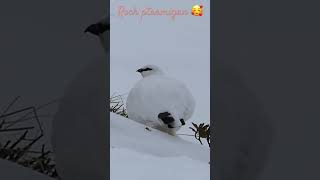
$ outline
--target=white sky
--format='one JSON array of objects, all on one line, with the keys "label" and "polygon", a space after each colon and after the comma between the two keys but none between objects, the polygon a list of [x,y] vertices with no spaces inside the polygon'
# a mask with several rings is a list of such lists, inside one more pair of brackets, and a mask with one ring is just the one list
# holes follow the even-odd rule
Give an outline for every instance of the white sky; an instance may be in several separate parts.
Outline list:
[{"label": "white sky", "polygon": [[[125,0],[120,1],[111,1],[111,60],[110,64],[111,74],[111,86],[110,93],[123,94],[128,93],[133,86],[142,77],[134,71],[146,64],[154,64],[160,66],[168,75],[185,82],[194,96],[196,101],[196,110],[193,116],[187,123],[188,126],[192,122],[199,123],[201,122],[210,123],[210,44],[210,12],[209,5],[210,1],[178,0],[164,0],[160,1],[152,0],[135,0],[131,1]],[[185,9],[190,11],[190,15],[186,16],[176,16],[174,22],[169,16],[144,16],[142,21],[136,16],[118,17],[117,12],[119,5],[129,8],[135,8],[140,11],[145,8],[174,9]],[[204,7],[202,17],[196,17],[191,15],[191,7],[196,4],[202,4]],[[191,133],[187,125],[178,133]]]}]

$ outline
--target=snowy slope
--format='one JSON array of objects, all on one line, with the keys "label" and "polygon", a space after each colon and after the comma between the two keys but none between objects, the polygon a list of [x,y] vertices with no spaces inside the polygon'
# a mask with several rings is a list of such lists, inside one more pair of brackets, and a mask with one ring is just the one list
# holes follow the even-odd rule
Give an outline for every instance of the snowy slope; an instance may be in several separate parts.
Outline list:
[{"label": "snowy slope", "polygon": [[0,159],[0,171],[1,179],[6,180],[53,180],[55,179],[51,178],[39,173],[32,170],[16,164],[12,162],[10,162],[6,160]]},{"label": "snowy slope", "polygon": [[174,137],[154,129],[150,131],[146,130],[144,125],[138,123],[131,120],[112,113],[110,115],[110,133],[111,137],[110,141],[111,173],[111,180],[118,180],[128,179],[137,180],[144,180],[151,179],[155,180],[172,179],[182,179],[187,180],[191,179],[208,180],[210,179],[209,148],[184,140],[179,137]]}]

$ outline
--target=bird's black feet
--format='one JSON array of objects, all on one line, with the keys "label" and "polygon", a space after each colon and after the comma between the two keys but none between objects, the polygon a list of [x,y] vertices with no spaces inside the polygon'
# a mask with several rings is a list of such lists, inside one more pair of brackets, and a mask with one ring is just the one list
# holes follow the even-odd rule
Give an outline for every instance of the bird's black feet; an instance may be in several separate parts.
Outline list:
[{"label": "bird's black feet", "polygon": [[168,128],[172,129],[173,128],[174,128],[172,125],[168,124]]}]

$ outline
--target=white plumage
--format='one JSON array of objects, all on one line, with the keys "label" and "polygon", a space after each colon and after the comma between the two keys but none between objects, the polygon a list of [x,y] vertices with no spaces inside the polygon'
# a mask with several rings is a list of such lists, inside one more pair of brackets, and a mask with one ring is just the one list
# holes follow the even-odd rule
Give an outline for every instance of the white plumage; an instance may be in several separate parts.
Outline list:
[{"label": "white plumage", "polygon": [[[143,79],[138,82],[131,90],[128,96],[126,105],[129,118],[141,123],[152,126],[152,127],[168,133],[174,135],[177,130],[192,116],[195,108],[195,102],[193,97],[187,88],[182,82],[164,75],[160,68],[154,65],[147,65],[136,71],[142,74]],[[160,119],[158,115],[162,113],[165,117],[164,119]]]}]

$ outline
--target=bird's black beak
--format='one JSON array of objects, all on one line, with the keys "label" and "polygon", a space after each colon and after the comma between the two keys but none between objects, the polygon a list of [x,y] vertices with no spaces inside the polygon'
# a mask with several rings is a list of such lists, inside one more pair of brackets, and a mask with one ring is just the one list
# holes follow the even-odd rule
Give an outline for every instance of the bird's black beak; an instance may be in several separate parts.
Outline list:
[{"label": "bird's black beak", "polygon": [[143,72],[143,69],[139,69],[135,72],[139,72],[139,73]]}]

